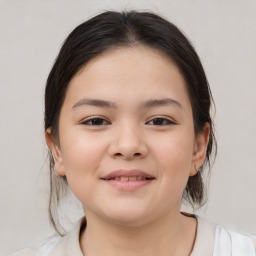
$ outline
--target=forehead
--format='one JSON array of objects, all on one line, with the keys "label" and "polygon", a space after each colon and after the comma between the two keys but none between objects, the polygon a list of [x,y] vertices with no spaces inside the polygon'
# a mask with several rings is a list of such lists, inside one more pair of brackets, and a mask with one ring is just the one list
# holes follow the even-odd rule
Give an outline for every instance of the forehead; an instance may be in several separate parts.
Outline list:
[{"label": "forehead", "polygon": [[[100,54],[92,59],[87,63],[76,73],[71,81],[77,78],[78,76],[87,71],[94,71],[98,72],[97,67],[103,71],[107,69],[110,65],[114,67],[116,64],[116,69],[111,70],[111,74],[116,71],[128,74],[128,72],[137,70],[137,72],[140,72],[140,75],[143,76],[144,72],[160,71],[159,68],[165,66],[168,71],[171,69],[181,75],[179,69],[173,60],[166,54],[162,51],[148,46],[142,45],[136,45],[132,46],[121,46],[110,49]],[[110,66],[108,70],[110,71]],[[159,67],[156,69],[154,68]]]},{"label": "forehead", "polygon": [[119,47],[105,52],[89,61],[72,79],[69,85],[66,97],[74,101],[83,96],[95,96],[116,98],[116,100],[121,97],[137,100],[145,98],[152,98],[152,96],[161,97],[172,96],[178,98],[188,99],[185,80],[175,63],[165,54],[161,51],[144,46],[135,46],[131,47]]}]

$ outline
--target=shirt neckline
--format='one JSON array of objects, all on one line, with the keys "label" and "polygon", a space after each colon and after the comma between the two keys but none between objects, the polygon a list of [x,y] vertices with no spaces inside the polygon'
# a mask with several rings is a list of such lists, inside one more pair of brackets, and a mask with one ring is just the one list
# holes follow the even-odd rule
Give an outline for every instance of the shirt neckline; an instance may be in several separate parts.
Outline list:
[{"label": "shirt neckline", "polygon": [[[213,254],[214,247],[215,229],[215,225],[200,217],[198,215],[190,214],[182,212],[183,215],[196,218],[197,222],[197,228],[195,241],[192,252],[191,252],[190,256],[204,256]],[[81,230],[85,225],[85,217],[81,218],[74,227],[73,230],[62,239],[53,250],[50,256],[62,256],[69,255],[84,256],[81,250],[79,240]]]}]

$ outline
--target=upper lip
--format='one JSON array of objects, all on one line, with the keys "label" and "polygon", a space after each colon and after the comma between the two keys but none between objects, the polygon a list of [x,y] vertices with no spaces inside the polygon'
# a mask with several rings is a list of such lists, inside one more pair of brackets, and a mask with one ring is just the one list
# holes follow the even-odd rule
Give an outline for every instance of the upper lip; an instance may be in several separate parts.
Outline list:
[{"label": "upper lip", "polygon": [[131,170],[123,169],[118,169],[120,170],[115,170],[100,179],[109,179],[117,177],[132,177],[139,176],[147,178],[151,178],[153,179],[155,178],[151,175],[143,171],[135,169],[129,169]]}]

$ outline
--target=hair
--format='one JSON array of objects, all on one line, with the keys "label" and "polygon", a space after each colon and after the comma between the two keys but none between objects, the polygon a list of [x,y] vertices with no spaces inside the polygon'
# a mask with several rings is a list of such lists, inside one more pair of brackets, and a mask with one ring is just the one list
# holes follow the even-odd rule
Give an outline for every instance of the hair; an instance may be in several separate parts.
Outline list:
[{"label": "hair", "polygon": [[[204,130],[206,122],[210,127],[209,142],[207,148],[205,161],[195,176],[190,176],[183,194],[183,199],[187,200],[193,208],[196,206],[200,207],[204,203],[205,193],[205,188],[202,177],[202,173],[206,166],[211,167],[211,155],[213,147],[216,143],[213,124],[210,112],[213,99],[204,70],[198,56],[190,42],[185,36],[176,26],[165,19],[151,12],[139,12],[133,11],[124,12],[106,11],[86,21],[75,28],[69,35],[62,46],[48,77],[45,90],[45,130],[51,127],[51,133],[54,139],[58,142],[58,127],[60,111],[70,82],[74,75],[89,61],[105,52],[118,47],[130,47],[138,45],[142,45],[147,46],[153,49],[159,50],[168,56],[174,61],[185,79],[187,90],[192,107],[195,136]],[[66,178],[57,174],[54,169],[54,160],[49,150],[50,172],[50,188],[49,211],[50,222],[58,233],[61,234],[57,211],[59,205],[61,200],[66,194],[68,190],[68,186]]]}]

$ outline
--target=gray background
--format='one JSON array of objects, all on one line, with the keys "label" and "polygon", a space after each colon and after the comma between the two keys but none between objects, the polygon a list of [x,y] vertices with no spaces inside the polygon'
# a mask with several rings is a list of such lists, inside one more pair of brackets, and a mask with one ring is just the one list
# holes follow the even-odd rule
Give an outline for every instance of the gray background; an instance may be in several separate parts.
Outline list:
[{"label": "gray background", "polygon": [[[218,156],[212,172],[208,203],[197,213],[210,220],[243,232],[256,233],[256,154],[256,36],[256,0],[142,0],[132,1],[118,0],[71,1],[65,0],[0,0],[0,196],[0,256],[21,248],[34,245],[43,238],[53,233],[47,218],[48,178],[46,146],[43,135],[43,94],[45,81],[57,53],[64,39],[76,25],[105,9],[113,9],[118,10],[135,8],[141,10],[151,10],[163,15],[180,27],[191,40],[203,63],[211,86],[217,109],[215,118],[219,148]],[[71,203],[72,198],[68,204],[64,205],[62,213],[67,225],[75,221],[81,214],[76,203]]]}]

